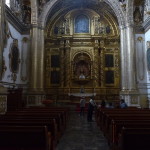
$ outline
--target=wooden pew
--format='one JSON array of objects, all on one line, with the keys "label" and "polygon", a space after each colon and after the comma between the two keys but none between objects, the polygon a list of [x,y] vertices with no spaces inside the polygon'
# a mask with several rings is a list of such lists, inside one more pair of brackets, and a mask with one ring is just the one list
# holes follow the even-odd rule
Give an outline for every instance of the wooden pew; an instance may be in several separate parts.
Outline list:
[{"label": "wooden pew", "polygon": [[120,143],[118,147],[118,150],[149,150],[150,148],[150,128],[122,128],[121,135],[120,133],[119,143]]},{"label": "wooden pew", "polygon": [[0,119],[2,118],[6,118],[6,116],[9,118],[30,118],[30,119],[34,118],[39,119],[37,118],[49,119],[47,118],[51,119],[55,119],[57,124],[59,135],[60,133],[60,136],[63,134],[65,126],[63,123],[63,121],[59,113],[51,112],[42,112],[38,111],[40,112],[24,111],[26,112],[22,111],[18,111],[16,112],[9,112],[4,115],[2,115],[1,114]]},{"label": "wooden pew", "polygon": [[[8,112],[4,115],[0,115],[0,121],[1,123],[6,125],[10,124],[14,126],[15,125],[43,125],[43,124],[48,126],[48,130],[52,133],[52,144],[50,145],[56,145],[60,138],[66,126],[66,122],[68,118],[68,109],[64,108],[56,108],[49,109],[49,107],[47,108],[43,107],[45,108],[28,108],[15,111]],[[51,127],[48,121],[55,119],[55,125],[53,125],[55,127],[52,127],[52,122],[51,125]],[[55,149],[54,146],[50,146],[53,147],[50,149]],[[54,129],[58,128],[57,129],[57,130]],[[57,135],[55,134],[58,133]],[[57,142],[54,142],[55,141]],[[54,143],[56,144],[53,144]]]},{"label": "wooden pew", "polygon": [[102,116],[103,116],[104,113],[113,113],[118,112],[131,111],[138,111],[139,110],[140,111],[144,109],[140,109],[135,107],[129,107],[125,109],[117,108],[110,109],[108,108],[97,108],[95,112],[95,118],[97,122],[98,125],[100,121]]},{"label": "wooden pew", "polygon": [[58,119],[60,119],[57,115],[55,116],[56,115],[49,116],[51,115],[46,116],[48,115],[43,115],[36,113],[37,114],[27,113],[19,113],[13,112],[15,113],[8,113],[10,114],[0,116],[0,121],[5,120],[14,122],[12,121],[24,121],[22,120],[28,121],[32,121],[36,122],[35,121],[40,123],[44,122],[51,123],[51,128],[49,128],[53,130],[54,131],[49,131],[53,133],[53,138],[55,142],[53,143],[57,143],[59,140],[62,134],[60,129],[61,123],[60,125],[60,120]]},{"label": "wooden pew", "polygon": [[65,130],[66,126],[67,119],[67,115],[65,111],[61,110],[57,110],[53,109],[55,110],[43,109],[26,109],[28,110],[23,110],[18,112],[27,113],[33,113],[31,114],[36,113],[34,114],[38,113],[43,114],[45,113],[48,114],[52,115],[50,114],[55,114],[56,115],[57,114],[59,116],[62,130]]},{"label": "wooden pew", "polygon": [[108,131],[109,125],[110,125],[112,120],[120,119],[121,121],[121,119],[124,120],[140,120],[138,119],[143,120],[147,120],[145,119],[150,120],[150,114],[148,113],[136,113],[134,114],[109,114],[108,116],[108,113],[102,122],[102,124],[101,128],[104,133],[106,133]]},{"label": "wooden pew", "polygon": [[[108,141],[112,147],[112,149],[114,149],[114,145],[117,145],[118,143],[118,133],[119,135],[121,131],[120,131],[123,126],[128,127],[132,127],[132,128],[137,126],[138,127],[149,127],[150,125],[150,110],[148,109],[142,110],[144,109],[132,109],[134,110],[128,109],[113,109],[106,109],[100,112],[102,113],[99,113],[100,118],[101,116],[101,122],[99,124],[101,128],[104,133],[104,134],[108,140]],[[119,121],[117,122],[121,121],[122,119],[122,122],[118,124],[116,122]],[[114,124],[111,122],[115,122],[116,123]],[[130,122],[133,121],[132,123]],[[135,122],[137,123],[134,123]]]},{"label": "wooden pew", "polygon": [[113,122],[108,135],[107,136],[108,142],[114,150],[115,148],[118,144],[119,136],[123,127],[128,128],[149,128],[150,126],[150,120],[142,120],[144,121],[138,120],[125,120],[127,121],[121,120],[117,120],[113,121]]},{"label": "wooden pew", "polygon": [[31,106],[27,108],[23,108],[22,110],[43,110],[56,111],[61,111],[65,114],[66,122],[67,120],[69,117],[68,117],[70,109],[67,107],[50,107],[36,106]]},{"label": "wooden pew", "polygon": [[31,119],[33,120],[27,119],[8,119],[4,120],[0,120],[0,126],[5,126],[3,125],[8,126],[47,126],[47,129],[48,131],[51,135],[51,150],[54,150],[58,141],[57,136],[58,136],[57,131],[55,120],[51,120],[47,119],[49,120],[41,119]]},{"label": "wooden pew", "polygon": [[0,126],[0,150],[50,150],[51,144],[50,142],[51,136],[46,126]]}]

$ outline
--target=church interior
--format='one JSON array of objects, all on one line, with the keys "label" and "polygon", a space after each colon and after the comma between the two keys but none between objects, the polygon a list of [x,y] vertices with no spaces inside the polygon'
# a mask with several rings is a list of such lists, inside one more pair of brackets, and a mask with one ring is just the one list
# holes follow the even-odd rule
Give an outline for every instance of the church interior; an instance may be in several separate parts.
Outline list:
[{"label": "church interior", "polygon": [[[120,103],[120,99],[124,99],[130,109],[145,109],[144,113],[148,112],[150,105],[150,0],[1,0],[0,3],[0,114],[4,114],[21,109],[34,108],[40,108],[33,113],[41,112],[40,117],[44,114],[42,106],[47,106],[51,108],[57,106],[62,107],[60,111],[67,113],[69,109],[79,109],[80,98],[85,97],[87,105],[91,96],[99,107],[103,100],[107,103],[111,103],[116,110]],[[110,135],[106,131],[105,127],[101,123],[101,109],[95,116],[95,120],[106,135]],[[122,149],[112,148],[112,150],[130,150],[130,148]],[[54,150],[54,147],[48,148],[44,150]],[[111,139],[115,143],[114,139],[107,138],[112,142]],[[4,128],[0,126],[0,132]],[[45,113],[50,111],[46,108]],[[119,109],[117,113],[122,113]],[[149,131],[146,125],[147,133]],[[51,142],[58,141],[56,139]],[[52,143],[48,145],[56,145]]]}]

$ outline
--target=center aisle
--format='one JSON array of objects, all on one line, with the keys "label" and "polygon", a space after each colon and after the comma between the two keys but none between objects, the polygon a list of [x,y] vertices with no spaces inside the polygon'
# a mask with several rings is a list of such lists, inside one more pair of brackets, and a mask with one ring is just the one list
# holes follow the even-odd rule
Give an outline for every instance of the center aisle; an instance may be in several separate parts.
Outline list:
[{"label": "center aisle", "polygon": [[96,122],[87,122],[87,118],[86,114],[83,116],[79,116],[79,114],[75,112],[70,112],[69,121],[68,119],[67,127],[57,146],[56,150],[109,150],[109,148],[106,140],[99,128],[97,127]]}]

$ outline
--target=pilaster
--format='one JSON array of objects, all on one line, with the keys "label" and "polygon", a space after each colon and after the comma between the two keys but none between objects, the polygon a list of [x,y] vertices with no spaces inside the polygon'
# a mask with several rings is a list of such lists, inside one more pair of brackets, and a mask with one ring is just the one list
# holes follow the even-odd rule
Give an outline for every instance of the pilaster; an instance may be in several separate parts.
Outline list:
[{"label": "pilaster", "polygon": [[60,56],[61,54],[60,63],[61,64],[60,68],[61,66],[60,71],[61,76],[60,77],[60,82],[62,83],[60,83],[62,88],[63,86],[64,88],[64,67],[65,69],[64,64],[65,66],[64,62],[65,64],[64,56],[65,58],[64,53],[64,42],[63,39],[60,43]]},{"label": "pilaster", "polygon": [[94,86],[93,84],[94,88],[95,88],[99,86],[99,65],[100,67],[99,63],[100,64],[99,60],[100,60],[98,48],[99,48],[98,40],[95,40],[94,54],[94,66],[93,64],[94,68],[93,69],[95,77],[94,75]]},{"label": "pilaster", "polygon": [[7,89],[4,87],[0,85],[0,114],[2,114],[6,113],[7,109]]},{"label": "pilaster", "polygon": [[70,72],[71,68],[70,55],[70,41],[68,40],[66,40],[65,53],[66,57],[65,55],[66,59],[65,64],[66,69],[64,70],[66,70],[65,73],[66,77],[65,80],[66,78],[65,82],[65,86],[70,88],[70,84],[71,74]]},{"label": "pilaster", "polygon": [[5,13],[4,15],[5,11],[4,13],[5,4],[5,0],[1,0],[0,3],[0,81],[2,77],[3,67],[3,51],[6,38],[5,40],[6,37],[5,32]]}]

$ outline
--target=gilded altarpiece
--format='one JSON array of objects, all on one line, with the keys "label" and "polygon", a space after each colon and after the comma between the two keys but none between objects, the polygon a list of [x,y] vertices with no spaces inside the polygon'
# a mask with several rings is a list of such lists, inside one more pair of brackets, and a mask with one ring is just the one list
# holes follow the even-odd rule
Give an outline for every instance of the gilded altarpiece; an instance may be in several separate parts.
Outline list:
[{"label": "gilded altarpiece", "polygon": [[93,11],[86,10],[81,12],[73,11],[69,12],[65,17],[60,17],[55,23],[51,22],[49,24],[46,31],[47,36],[45,39],[45,71],[45,89],[47,94],[49,98],[54,98],[58,100],[74,100],[74,98],[69,96],[70,93],[78,93],[82,92],[89,93],[96,93],[95,99],[99,100],[102,99],[110,99],[114,100],[118,98],[119,94],[120,82],[120,50],[119,35],[118,30],[116,26],[116,22],[111,18],[110,14],[108,15],[102,16]]}]

